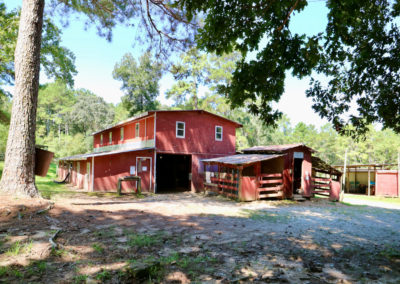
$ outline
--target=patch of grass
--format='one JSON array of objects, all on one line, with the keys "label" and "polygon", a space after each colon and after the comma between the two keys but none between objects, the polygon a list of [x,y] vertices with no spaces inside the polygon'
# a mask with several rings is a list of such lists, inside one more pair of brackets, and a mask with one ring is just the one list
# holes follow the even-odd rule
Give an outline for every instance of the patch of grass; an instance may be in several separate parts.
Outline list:
[{"label": "patch of grass", "polygon": [[128,245],[132,247],[147,247],[155,245],[161,243],[162,239],[162,233],[155,235],[151,235],[134,233],[130,233],[129,235],[128,233]]},{"label": "patch of grass", "polygon": [[388,245],[379,253],[383,256],[387,258],[392,260],[393,259],[400,259],[400,250],[391,246]]},{"label": "patch of grass", "polygon": [[105,238],[109,239],[110,238],[114,238],[115,234],[114,228],[116,227],[112,226],[106,229],[95,231],[93,234],[97,237]]},{"label": "patch of grass", "polygon": [[390,204],[396,204],[400,206],[400,198],[396,197],[385,197],[375,196],[359,195],[345,194],[345,200],[362,200],[371,201],[382,202]]},{"label": "patch of grass", "polygon": [[77,284],[84,283],[86,283],[86,281],[88,277],[87,275],[78,275],[73,278],[73,282]]},{"label": "patch of grass", "polygon": [[68,189],[68,187],[64,184],[59,184],[52,181],[57,179],[57,166],[55,163],[51,163],[47,175],[44,177],[36,176],[35,182],[38,189],[43,198],[50,199],[51,199],[58,195],[73,195],[77,193],[73,191]]},{"label": "patch of grass", "polygon": [[61,257],[68,255],[68,251],[62,248],[60,249],[56,249],[52,248],[51,254],[54,256]]},{"label": "patch of grass", "polygon": [[103,271],[97,274],[95,278],[96,280],[100,280],[103,281],[111,279],[111,275],[112,276],[110,272],[105,270],[103,270]]},{"label": "patch of grass", "polygon": [[6,251],[6,255],[11,256],[15,256],[24,253],[29,253],[31,250],[33,245],[31,241],[27,243],[23,243],[19,241],[18,241],[14,243],[13,243],[10,248]]},{"label": "patch of grass", "polygon": [[256,210],[245,209],[241,210],[240,214],[242,217],[249,218],[253,220],[266,221],[273,223],[279,223],[288,222],[291,218],[291,216],[286,214],[279,213],[273,212],[269,212],[262,210]]},{"label": "patch of grass", "polygon": [[104,249],[101,244],[95,243],[93,245],[92,243],[92,248],[98,253],[103,253],[104,251]]},{"label": "patch of grass", "polygon": [[9,273],[9,267],[5,266],[0,266],[0,278],[7,276]]},{"label": "patch of grass", "polygon": [[30,277],[34,275],[43,275],[46,271],[48,267],[47,262],[42,260],[38,261],[35,261],[33,262],[28,266],[26,275],[23,276],[27,277]]}]

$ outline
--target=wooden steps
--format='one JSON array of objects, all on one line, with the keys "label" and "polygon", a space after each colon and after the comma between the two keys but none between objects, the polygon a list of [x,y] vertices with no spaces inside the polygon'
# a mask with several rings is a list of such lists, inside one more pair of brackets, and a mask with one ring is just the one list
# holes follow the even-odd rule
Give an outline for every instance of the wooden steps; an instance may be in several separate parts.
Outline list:
[{"label": "wooden steps", "polygon": [[303,202],[301,201],[306,201],[306,199],[300,194],[294,194],[293,196],[293,200],[296,201]]}]

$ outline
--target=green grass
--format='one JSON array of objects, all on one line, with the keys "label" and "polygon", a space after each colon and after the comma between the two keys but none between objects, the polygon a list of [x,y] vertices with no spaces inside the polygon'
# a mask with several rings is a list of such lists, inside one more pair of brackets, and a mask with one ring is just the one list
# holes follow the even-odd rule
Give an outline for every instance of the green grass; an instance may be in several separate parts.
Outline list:
[{"label": "green grass", "polygon": [[132,247],[147,247],[158,244],[162,241],[162,234],[152,235],[132,233],[131,233],[129,234],[128,235],[128,245]]},{"label": "green grass", "polygon": [[49,170],[46,176],[44,177],[36,176],[36,185],[39,191],[43,198],[50,199],[56,195],[65,194],[75,194],[75,192],[69,189],[68,188],[65,184],[58,184],[52,181],[57,179],[57,167],[55,163],[51,163],[50,166]]},{"label": "green grass", "polygon": [[102,245],[97,243],[93,243],[95,244],[92,244],[92,248],[98,253],[103,253],[104,251],[104,249]]},{"label": "green grass", "polygon": [[362,200],[371,201],[382,202],[390,204],[395,204],[400,205],[400,198],[383,197],[375,196],[357,195],[346,194],[345,196],[345,200]]},{"label": "green grass", "polygon": [[273,223],[281,223],[288,222],[291,217],[292,216],[283,213],[273,212],[269,212],[262,210],[254,210],[245,209],[241,210],[241,216],[245,218],[249,218],[253,220],[264,221],[270,222]]},{"label": "green grass", "polygon": [[32,248],[33,245],[32,242],[24,243],[20,243],[22,242],[18,241],[11,245],[11,247],[7,250],[6,255],[11,256],[15,256],[24,253],[30,252]]}]

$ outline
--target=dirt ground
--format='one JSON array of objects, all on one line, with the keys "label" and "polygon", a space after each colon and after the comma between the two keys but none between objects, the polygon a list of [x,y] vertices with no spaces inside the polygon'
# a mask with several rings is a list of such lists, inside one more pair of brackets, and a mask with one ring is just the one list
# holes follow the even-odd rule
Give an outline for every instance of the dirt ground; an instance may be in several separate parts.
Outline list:
[{"label": "dirt ground", "polygon": [[[79,194],[72,197],[58,197],[49,208],[49,200],[25,200],[0,196],[0,283],[141,283],[145,282],[172,283],[250,283],[400,283],[400,208],[378,208],[366,205],[348,205],[317,199],[303,202],[283,201],[267,201],[240,203],[219,197],[188,193],[178,194],[153,195],[142,198],[127,195],[121,198],[90,196]],[[57,246],[52,248],[49,238],[55,241]],[[45,208],[50,210],[37,213]]]}]

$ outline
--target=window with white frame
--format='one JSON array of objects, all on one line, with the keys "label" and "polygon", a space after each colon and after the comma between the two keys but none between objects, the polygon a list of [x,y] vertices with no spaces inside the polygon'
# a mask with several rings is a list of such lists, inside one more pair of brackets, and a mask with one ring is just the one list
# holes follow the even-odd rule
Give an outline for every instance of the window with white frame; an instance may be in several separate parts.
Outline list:
[{"label": "window with white frame", "polygon": [[123,141],[124,139],[124,128],[122,128],[124,127],[120,128],[120,140]]},{"label": "window with white frame", "polygon": [[140,124],[138,123],[136,123],[135,128],[135,138],[138,137],[139,137]]},{"label": "window with white frame", "polygon": [[179,138],[185,138],[185,122],[177,121],[176,124],[176,137]]},{"label": "window with white frame", "polygon": [[109,132],[109,144],[112,144],[112,132]]},{"label": "window with white frame", "polygon": [[222,141],[223,139],[222,140],[223,134],[223,127],[221,126],[216,126],[215,129],[215,140],[218,141]]},{"label": "window with white frame", "polygon": [[103,134],[101,134],[100,137],[100,145],[103,145]]}]

